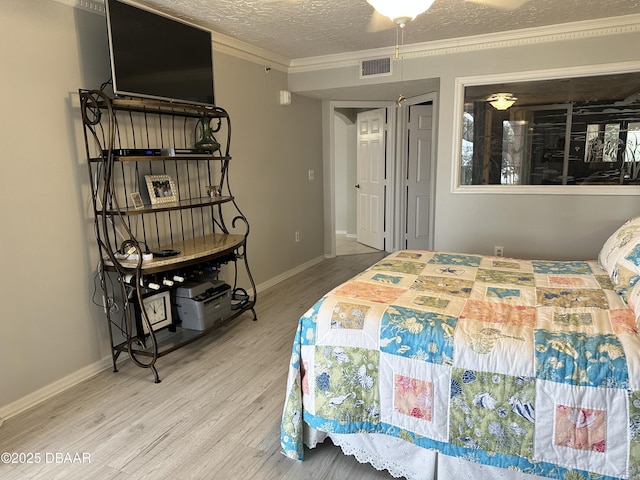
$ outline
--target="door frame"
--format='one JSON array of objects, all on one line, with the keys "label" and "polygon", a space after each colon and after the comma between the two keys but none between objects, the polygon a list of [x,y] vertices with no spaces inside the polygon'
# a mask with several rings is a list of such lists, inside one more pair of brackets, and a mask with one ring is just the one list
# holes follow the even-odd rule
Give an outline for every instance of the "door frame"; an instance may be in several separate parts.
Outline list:
[{"label": "door frame", "polygon": [[432,101],[434,122],[433,131],[431,176],[430,229],[432,234],[430,239],[433,249],[435,217],[436,158],[439,114],[437,91],[405,99],[403,107],[397,108],[395,101],[333,101],[325,100],[322,105],[323,147],[324,232],[325,258],[332,258],[336,256],[336,238],[335,163],[336,159],[335,144],[335,108],[387,108],[387,118],[386,159],[397,158],[395,166],[387,164],[387,174],[385,212],[385,250],[389,253],[400,248],[404,237],[406,204],[403,188],[406,171],[407,152],[408,110],[409,106]]},{"label": "door frame", "polygon": [[[385,220],[389,216],[379,208],[385,209],[388,202],[388,155],[386,151],[388,132],[388,121],[389,111],[385,107],[376,109],[364,109],[355,113],[356,153],[356,241],[364,245],[381,250],[386,248],[388,232],[385,227]],[[366,124],[367,131],[365,135],[366,150],[363,152],[363,124]],[[377,199],[377,209],[372,209],[373,199]],[[373,130],[380,119],[377,132]],[[382,161],[378,162],[382,156]]]},{"label": "door frame", "polygon": [[436,154],[437,150],[438,126],[438,98],[437,91],[405,99],[403,108],[398,108],[396,154],[397,161],[396,172],[398,197],[395,206],[394,215],[396,219],[397,227],[393,232],[394,239],[393,243],[397,249],[403,248],[407,227],[406,217],[407,205],[406,184],[408,153],[408,134],[409,108],[414,105],[431,102],[433,107],[433,113],[431,155],[430,189],[429,216],[429,250],[434,248],[436,170],[437,162]]},{"label": "door frame", "polygon": [[[336,256],[336,237],[335,164],[336,160],[335,143],[335,108],[369,109],[386,108],[387,114],[385,155],[387,160],[394,157],[396,126],[395,102],[385,101],[323,101],[323,116],[322,120],[323,128],[323,176],[324,206],[324,232],[325,258],[332,258]],[[387,176],[386,181],[385,222],[385,251],[393,251],[393,240],[388,232],[393,232],[395,227],[389,220],[393,218],[392,206],[395,202],[389,200],[395,197],[395,172],[393,168],[386,168]]]}]

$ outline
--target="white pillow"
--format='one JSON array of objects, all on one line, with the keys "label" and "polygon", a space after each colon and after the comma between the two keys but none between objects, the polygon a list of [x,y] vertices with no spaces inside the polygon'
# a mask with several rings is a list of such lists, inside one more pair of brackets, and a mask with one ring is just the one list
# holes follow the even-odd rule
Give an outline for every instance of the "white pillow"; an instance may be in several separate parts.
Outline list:
[{"label": "white pillow", "polygon": [[627,303],[633,310],[636,322],[636,328],[640,330],[640,282],[638,282],[631,288],[630,288],[627,294]]},{"label": "white pillow", "polygon": [[611,278],[618,293],[626,297],[628,290],[636,284],[640,278],[640,216],[632,218],[615,231],[604,244],[599,254],[598,259],[600,264],[607,272]]}]

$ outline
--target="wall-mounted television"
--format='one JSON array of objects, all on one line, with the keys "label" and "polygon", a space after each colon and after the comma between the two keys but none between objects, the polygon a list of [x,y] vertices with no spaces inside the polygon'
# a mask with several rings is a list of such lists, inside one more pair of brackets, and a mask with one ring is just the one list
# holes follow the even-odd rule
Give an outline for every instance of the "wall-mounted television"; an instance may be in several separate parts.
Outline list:
[{"label": "wall-mounted television", "polygon": [[105,0],[110,52],[112,80],[114,92],[117,96],[128,96],[149,98],[203,105],[215,105],[214,90],[212,46],[211,32],[132,5],[118,0]]}]

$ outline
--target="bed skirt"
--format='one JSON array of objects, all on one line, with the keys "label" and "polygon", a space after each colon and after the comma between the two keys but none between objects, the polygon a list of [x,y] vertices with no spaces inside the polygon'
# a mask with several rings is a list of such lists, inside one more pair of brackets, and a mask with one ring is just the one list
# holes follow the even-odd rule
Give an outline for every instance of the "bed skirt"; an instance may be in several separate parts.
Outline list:
[{"label": "bed skirt", "polygon": [[379,471],[386,470],[395,478],[405,478],[409,480],[464,480],[550,480],[546,478],[506,469],[474,463],[461,458],[457,458],[445,455],[433,450],[428,450],[396,437],[373,433],[347,434],[325,433],[304,424],[304,442],[307,447],[314,448],[328,438],[336,445],[340,447],[345,455],[353,456],[358,462],[370,464]]}]

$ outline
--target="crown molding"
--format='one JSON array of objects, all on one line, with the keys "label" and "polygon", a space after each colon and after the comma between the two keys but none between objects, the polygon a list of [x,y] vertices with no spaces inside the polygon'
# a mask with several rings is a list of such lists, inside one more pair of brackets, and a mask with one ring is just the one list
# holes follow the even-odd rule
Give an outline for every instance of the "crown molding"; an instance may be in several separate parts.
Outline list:
[{"label": "crown molding", "polygon": [[[552,42],[640,32],[640,14],[630,15],[532,28],[496,33],[404,45],[402,49],[404,58],[416,58],[536,44]],[[252,62],[265,65],[286,73],[300,73],[356,66],[363,60],[394,55],[395,46],[329,55],[294,59],[290,59],[216,32],[212,30],[213,50]],[[102,15],[105,14],[104,0],[52,0],[56,2]]]},{"label": "crown molding", "polygon": [[[219,52],[237,57],[252,62],[265,65],[279,71],[288,72],[289,66],[291,60],[260,48],[213,31],[211,31],[212,35],[213,47],[214,52]],[[58,3],[105,16],[106,12],[104,0],[52,0]],[[135,4],[137,2],[133,1],[131,3]]]},{"label": "crown molding", "polygon": [[285,57],[273,53],[219,33],[212,31],[213,47],[214,51],[219,52],[240,58],[252,62],[262,64],[283,72],[288,73],[291,60]]},{"label": "crown molding", "polygon": [[104,0],[52,0],[58,3],[77,8],[94,13],[104,15],[105,13],[105,9]]},{"label": "crown molding", "polygon": [[[561,24],[544,27],[539,27],[496,33],[404,45],[402,49],[404,58],[415,58],[469,52],[490,49],[511,47],[585,38],[630,33],[636,33],[640,31],[640,14],[630,15],[594,20]],[[362,60],[392,55],[395,53],[395,46],[333,55],[312,57],[292,60],[289,69],[289,73],[298,73],[347,67],[359,65]]]}]

